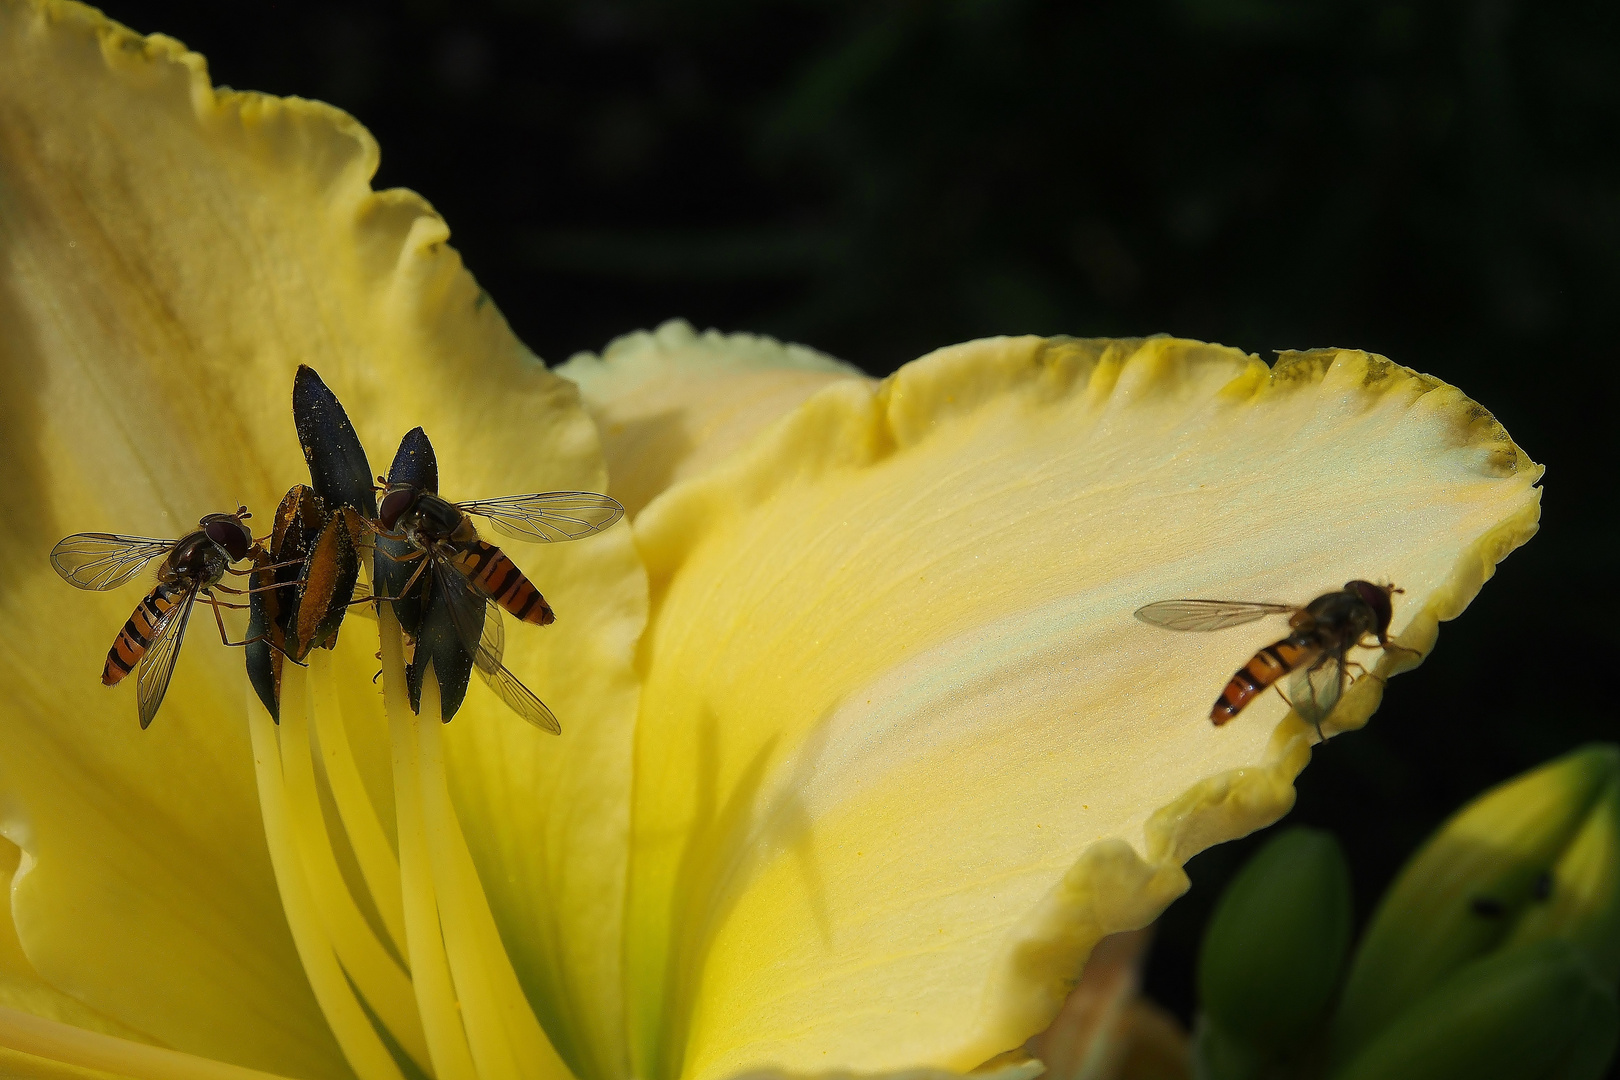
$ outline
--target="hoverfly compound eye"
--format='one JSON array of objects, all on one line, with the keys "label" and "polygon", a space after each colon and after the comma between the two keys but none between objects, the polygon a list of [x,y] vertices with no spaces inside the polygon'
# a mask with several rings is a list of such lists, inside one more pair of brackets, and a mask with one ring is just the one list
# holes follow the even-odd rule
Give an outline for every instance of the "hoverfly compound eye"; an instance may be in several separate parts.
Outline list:
[{"label": "hoverfly compound eye", "polygon": [[225,550],[233,562],[246,558],[252,545],[252,535],[248,528],[236,517],[225,515],[211,515],[202,522],[204,533],[215,543]]},{"label": "hoverfly compound eye", "polygon": [[1392,586],[1386,586],[1360,580],[1354,580],[1346,584],[1346,589],[1355,593],[1371,608],[1378,620],[1380,628],[1387,628],[1392,617],[1392,609],[1391,594],[1394,590]]},{"label": "hoverfly compound eye", "polygon": [[409,487],[401,487],[390,490],[379,505],[379,520],[385,529],[392,530],[401,516],[406,512],[415,501],[417,496],[416,489]]}]

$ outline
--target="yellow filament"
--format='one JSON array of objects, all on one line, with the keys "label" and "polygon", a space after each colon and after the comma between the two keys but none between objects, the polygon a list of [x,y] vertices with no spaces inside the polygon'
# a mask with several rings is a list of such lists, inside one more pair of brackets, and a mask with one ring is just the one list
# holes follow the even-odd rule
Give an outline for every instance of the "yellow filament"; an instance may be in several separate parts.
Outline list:
[{"label": "yellow filament", "polygon": [[[249,723],[266,838],[287,921],[303,966],[318,1003],[348,1063],[361,1080],[403,1080],[402,1073],[362,1009],[322,927],[289,826],[282,765],[274,723],[250,687],[246,690]],[[307,708],[299,669],[289,664],[283,684],[282,716]]]},{"label": "yellow filament", "polygon": [[400,627],[390,604],[377,605],[383,668],[384,702],[390,728],[405,928],[414,989],[437,1080],[477,1080],[445,951],[436,896],[426,846],[414,716],[409,707]]},{"label": "yellow filament", "polygon": [[91,1031],[10,1008],[0,1006],[0,1046],[55,1063],[112,1074],[130,1080],[283,1080],[275,1075]]},{"label": "yellow filament", "polygon": [[522,990],[501,940],[449,796],[442,749],[440,692],[435,672],[430,667],[424,677],[418,728],[424,821],[428,851],[440,900],[446,950],[460,997],[471,1049],[482,1078],[567,1078],[571,1075],[542,1030]]},{"label": "yellow filament", "polygon": [[[292,664],[283,673],[283,702],[280,741],[289,826],[299,851],[317,914],[343,968],[378,1019],[410,1057],[424,1065],[430,1060],[408,973],[386,951],[361,912],[338,867],[317,793],[310,742],[311,677]],[[331,656],[322,649],[310,655],[311,673],[330,668]]]},{"label": "yellow filament", "polygon": [[407,955],[398,860],[361,778],[348,736],[337,694],[333,666],[323,650],[313,655],[314,726],[332,795],[364,879],[397,955]]}]

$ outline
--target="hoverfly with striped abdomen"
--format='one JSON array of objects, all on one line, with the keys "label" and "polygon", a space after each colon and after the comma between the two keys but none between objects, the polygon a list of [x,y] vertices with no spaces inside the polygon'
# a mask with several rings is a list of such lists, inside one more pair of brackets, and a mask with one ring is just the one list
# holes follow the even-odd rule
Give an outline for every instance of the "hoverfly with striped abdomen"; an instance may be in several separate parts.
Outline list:
[{"label": "hoverfly with striped abdomen", "polygon": [[1347,657],[1352,648],[1380,648],[1387,651],[1421,654],[1388,641],[1388,629],[1392,616],[1392,595],[1404,590],[1355,579],[1336,591],[1324,594],[1302,607],[1284,604],[1192,599],[1161,601],[1141,607],[1134,615],[1145,622],[1177,631],[1214,631],[1248,623],[1276,613],[1290,615],[1290,634],[1258,651],[1227,683],[1209,716],[1217,727],[1233,719],[1253,699],[1288,673],[1294,673],[1285,701],[1322,736],[1321,725],[1337,703],[1345,687],[1347,667],[1366,668]]},{"label": "hoverfly with striped abdomen", "polygon": [[[554,714],[501,663],[504,646],[501,608],[524,622],[548,626],[556,615],[541,593],[499,547],[480,538],[471,516],[483,517],[502,534],[531,542],[558,542],[579,539],[607,529],[624,515],[622,505],[608,496],[592,492],[557,491],[452,503],[436,494],[437,475],[435,466],[408,480],[411,470],[392,470],[393,480],[385,480],[376,523],[380,538],[405,542],[410,551],[398,556],[379,546],[379,552],[398,563],[421,560],[395,598],[407,599],[423,573],[430,573],[431,593],[447,609],[457,636],[483,679],[502,701],[530,723],[554,734],[562,730]],[[431,460],[431,448],[419,427],[406,436],[395,463]]]},{"label": "hoverfly with striped abdomen", "polygon": [[260,549],[244,521],[251,516],[243,506],[233,514],[208,514],[200,520],[198,529],[178,539],[158,539],[107,533],[77,533],[62,540],[51,550],[51,564],[65,581],[81,590],[106,591],[128,582],[153,560],[160,559],[156,584],[137,606],[107,654],[102,677],[103,685],[116,686],[140,663],[136,689],[141,729],[149,727],[166,693],[187,627],[192,605],[200,596],[212,606],[224,644],[237,647],[251,642],[230,642],[219,608],[239,608],[245,605],[220,601],[213,591],[242,595],[250,591],[221,585],[226,573],[244,575],[252,571],[232,569],[232,564],[253,557]]}]

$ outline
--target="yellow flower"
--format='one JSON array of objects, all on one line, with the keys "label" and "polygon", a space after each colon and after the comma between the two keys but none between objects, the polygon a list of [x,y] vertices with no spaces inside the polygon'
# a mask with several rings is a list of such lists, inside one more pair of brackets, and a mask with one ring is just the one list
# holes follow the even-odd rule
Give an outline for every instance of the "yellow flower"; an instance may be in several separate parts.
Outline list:
[{"label": "yellow flower", "polygon": [[[538,1077],[710,1080],[760,1070],[799,1074],[970,1069],[1019,1045],[1051,1019],[1097,938],[1146,923],[1184,888],[1187,857],[1284,814],[1313,733],[1272,694],[1219,730],[1206,717],[1221,683],[1274,628],[1172,638],[1129,617],[1141,603],[1180,595],[1306,601],[1355,577],[1397,582],[1396,639],[1422,652],[1536,522],[1539,471],[1483,409],[1446,384],[1354,350],[1286,355],[1275,369],[1235,350],[1176,340],[994,339],[943,349],[876,383],[813,354],[753,338],[699,337],[676,323],[550,373],[523,349],[447,244],[447,227],[416,194],[369,189],[378,150],[356,121],[321,104],[211,88],[201,57],[59,0],[0,0],[0,429],[10,505],[0,528],[0,824],[13,870],[11,925],[0,938],[0,1073],[43,1076]],[[139,592],[72,593],[44,557],[59,536],[84,529],[172,535],[243,500],[261,516],[305,473],[288,407],[297,364],[320,370],[379,467],[405,430],[426,427],[450,498],[569,488],[621,493],[635,520],[584,542],[508,549],[558,611],[555,627],[509,626],[507,662],[562,718],[560,739],[528,728],[478,684],[445,728],[402,708],[400,636],[381,614],[382,693],[373,623],[350,618],[335,649],[290,672],[278,730],[248,690],[240,653],[219,646],[200,617],[157,723],[140,732],[131,693],[97,686],[100,660]],[[1361,678],[1325,725],[1330,734],[1366,722],[1385,682]]]}]

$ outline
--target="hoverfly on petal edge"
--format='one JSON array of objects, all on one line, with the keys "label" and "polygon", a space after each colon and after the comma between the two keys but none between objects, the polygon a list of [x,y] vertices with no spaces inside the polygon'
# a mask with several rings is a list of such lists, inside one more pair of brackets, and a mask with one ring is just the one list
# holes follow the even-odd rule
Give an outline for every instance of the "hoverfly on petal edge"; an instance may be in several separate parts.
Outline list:
[{"label": "hoverfly on petal edge", "polygon": [[246,646],[261,638],[230,642],[220,609],[247,606],[219,600],[214,591],[246,596],[255,589],[237,589],[221,584],[226,574],[246,575],[253,571],[233,569],[233,562],[263,558],[263,550],[243,521],[251,516],[243,506],[233,514],[210,514],[200,519],[198,529],[178,539],[167,540],[108,533],[78,533],[64,539],[51,550],[51,561],[58,574],[71,585],[89,591],[108,591],[128,582],[153,560],[160,559],[156,583],[127,620],[106,657],[102,679],[104,685],[117,686],[138,664],[137,695],[141,729],[151,724],[167,691],[188,625],[192,604],[200,597],[211,605],[225,646]]},{"label": "hoverfly on petal edge", "polygon": [[1375,648],[1421,656],[1418,652],[1389,642],[1388,629],[1392,616],[1392,595],[1404,590],[1355,579],[1336,591],[1324,594],[1302,607],[1284,604],[1194,599],[1170,600],[1149,604],[1135,611],[1137,619],[1170,630],[1208,632],[1246,624],[1273,614],[1290,616],[1290,634],[1260,650],[1231,677],[1211,710],[1210,718],[1218,727],[1235,718],[1249,702],[1287,675],[1294,674],[1284,700],[1323,737],[1321,726],[1341,697],[1350,667],[1366,668],[1347,656],[1352,648]]},{"label": "hoverfly on petal edge", "polygon": [[[608,496],[592,492],[558,491],[452,503],[437,494],[437,468],[432,448],[420,427],[406,434],[383,488],[376,524],[379,539],[378,552],[396,565],[390,573],[378,567],[379,580],[409,576],[403,584],[389,590],[397,604],[411,604],[416,618],[401,617],[402,625],[422,627],[421,640],[437,614],[432,601],[447,614],[456,638],[483,679],[504,703],[530,723],[554,734],[562,730],[552,711],[501,663],[504,650],[503,608],[523,622],[548,626],[556,617],[541,593],[499,547],[480,538],[471,516],[484,517],[501,534],[533,542],[559,542],[579,539],[605,530],[623,517],[623,506]],[[413,706],[419,691],[419,671],[412,684]],[[427,586],[418,598],[417,582]],[[413,670],[423,667],[413,659]]]}]

